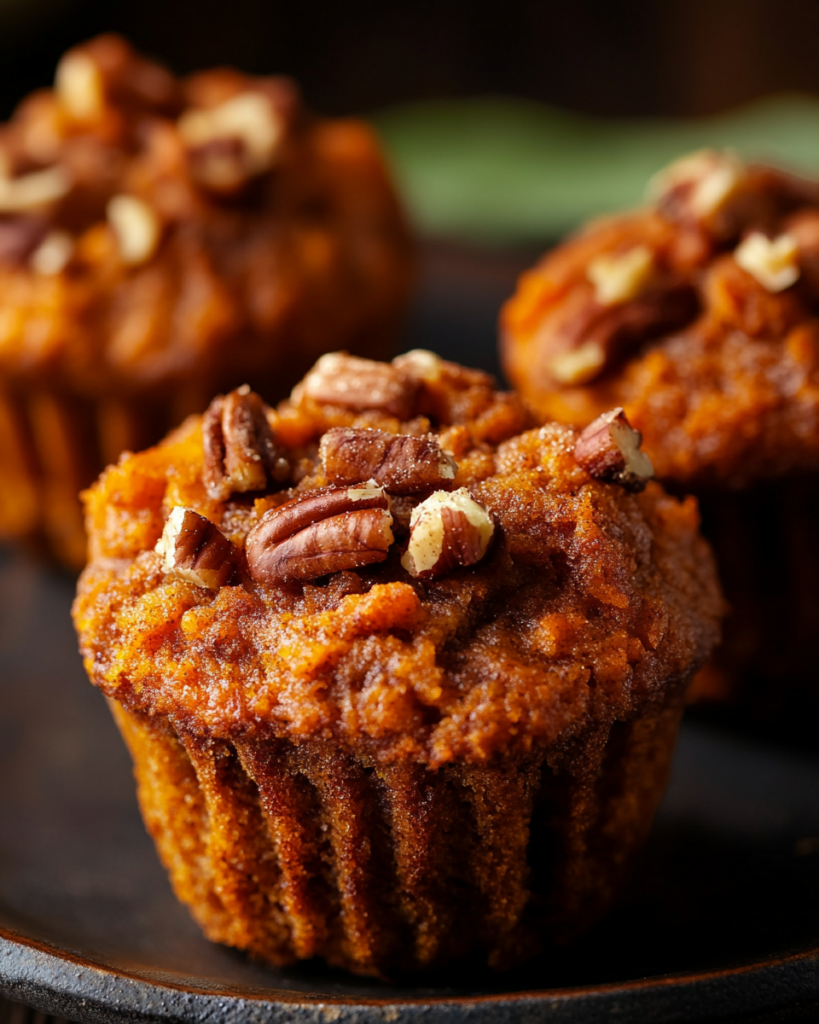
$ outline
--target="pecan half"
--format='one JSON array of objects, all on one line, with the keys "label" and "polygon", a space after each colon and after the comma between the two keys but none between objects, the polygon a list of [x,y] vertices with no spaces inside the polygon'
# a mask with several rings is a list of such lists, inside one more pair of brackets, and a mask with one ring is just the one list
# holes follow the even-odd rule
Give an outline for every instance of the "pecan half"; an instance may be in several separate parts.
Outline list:
[{"label": "pecan half", "polygon": [[163,571],[208,589],[217,589],[227,584],[234,575],[237,565],[236,551],[231,543],[211,521],[193,510],[178,506],[172,510],[155,550],[163,557]]},{"label": "pecan half", "polygon": [[245,384],[226,396],[218,396],[213,400],[203,416],[202,425],[204,455],[203,478],[208,495],[217,500],[225,500],[234,492],[244,492],[265,489],[269,479],[281,482],[288,477],[290,467],[277,448],[266,416],[264,401]]},{"label": "pecan half", "polygon": [[419,385],[419,381],[394,365],[351,356],[345,353],[330,353],[320,358],[304,379],[297,392],[321,404],[333,405],[360,411],[367,410],[383,411],[407,421],[414,414]]},{"label": "pecan half", "polygon": [[469,566],[481,560],[486,553],[495,531],[494,520],[488,511],[473,498],[465,487],[452,493],[437,491],[414,509],[410,521],[410,538],[408,548],[402,559],[402,565],[411,575],[422,578],[437,577],[459,566]]},{"label": "pecan half", "polygon": [[671,280],[656,285],[631,301],[615,305],[603,305],[591,295],[579,293],[576,301],[542,328],[542,343],[543,363],[550,375],[557,383],[570,386],[588,383],[651,338],[682,326],[695,316],[698,307],[695,289],[687,282]]},{"label": "pecan half", "polygon": [[618,483],[627,490],[637,492],[643,490],[647,482],[653,475],[653,466],[647,455],[640,450],[642,434],[631,426],[622,408],[618,407],[601,415],[583,430],[576,443],[574,452],[577,463],[594,477],[602,481]]},{"label": "pecan half", "polygon": [[388,497],[382,488],[372,487],[347,488],[343,487],[311,491],[267,512],[247,536],[246,547],[248,567],[254,580],[268,585],[309,580],[334,572],[353,569],[384,561],[394,539]]},{"label": "pecan half", "polygon": [[370,480],[396,494],[405,494],[427,490],[450,489],[458,468],[451,456],[444,452],[433,436],[419,437],[404,435],[394,435],[376,429],[332,428],[321,439],[319,453],[328,481],[337,484],[353,484],[365,480]]}]

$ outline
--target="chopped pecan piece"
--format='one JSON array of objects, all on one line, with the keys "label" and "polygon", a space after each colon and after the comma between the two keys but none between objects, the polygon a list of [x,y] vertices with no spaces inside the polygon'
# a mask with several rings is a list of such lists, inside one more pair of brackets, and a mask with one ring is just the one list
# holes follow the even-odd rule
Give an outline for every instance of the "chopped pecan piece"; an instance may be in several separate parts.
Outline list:
[{"label": "chopped pecan piece", "polygon": [[797,240],[790,234],[782,234],[772,240],[760,232],[755,231],[748,234],[734,252],[734,258],[739,266],[754,277],[768,291],[772,293],[783,291],[791,286],[798,280],[800,273]]},{"label": "chopped pecan piece", "polygon": [[35,250],[31,253],[30,264],[35,273],[45,276],[53,276],[61,273],[70,263],[75,250],[75,242],[69,233],[59,230],[49,232]]},{"label": "chopped pecan piece", "polygon": [[236,552],[232,544],[211,521],[193,510],[178,506],[172,510],[155,550],[163,557],[163,571],[208,589],[217,589],[229,583],[237,568]]},{"label": "chopped pecan piece", "polygon": [[155,251],[159,243],[162,227],[159,217],[149,205],[137,197],[123,194],[112,197],[108,202],[106,211],[109,224],[115,236],[121,257],[124,263],[135,266],[147,262]]},{"label": "chopped pecan piece", "polygon": [[265,489],[269,480],[282,481],[289,475],[289,465],[279,452],[266,416],[264,401],[245,385],[224,396],[219,396],[213,400],[203,416],[202,425],[204,457],[203,478],[208,494],[214,499],[225,500],[234,492],[244,492]]},{"label": "chopped pecan piece", "polygon": [[591,295],[583,294],[556,320],[551,320],[543,330],[543,361],[553,379],[562,385],[578,385],[587,383],[651,338],[682,326],[697,313],[697,298],[693,287],[686,282],[670,280],[655,286],[631,301],[615,305],[602,305]]},{"label": "chopped pecan piece", "polygon": [[42,242],[47,232],[47,222],[43,218],[20,215],[16,216],[0,217],[0,264],[11,266],[22,266]]},{"label": "chopped pecan piece", "polygon": [[659,172],[650,180],[647,191],[648,198],[656,202],[662,212],[672,220],[704,229],[719,239],[739,231],[738,207],[743,205],[747,174],[745,166],[733,152],[705,149],[680,158]]},{"label": "chopped pecan piece", "polygon": [[636,492],[643,490],[647,482],[653,475],[653,466],[647,455],[640,450],[642,434],[631,426],[622,408],[618,407],[600,416],[584,429],[576,442],[574,454],[579,465],[597,479],[619,484],[629,491]]},{"label": "chopped pecan piece", "polygon": [[637,245],[625,252],[617,253],[603,253],[592,260],[588,267],[587,276],[595,288],[595,300],[602,305],[616,305],[636,298],[650,286],[655,276],[655,263],[652,251],[646,245]]},{"label": "chopped pecan piece", "polygon": [[380,430],[347,428],[332,428],[322,437],[319,452],[328,481],[337,484],[353,484],[368,479],[398,495],[428,490],[450,488],[458,468],[451,456],[444,452],[434,437],[418,437],[406,435],[393,435]]},{"label": "chopped pecan piece", "polygon": [[328,488],[309,492],[267,512],[247,536],[246,553],[249,571],[256,582],[272,585],[309,580],[334,572],[353,569],[384,561],[394,539],[388,497],[382,488],[365,486],[357,488]]},{"label": "chopped pecan piece", "polygon": [[437,491],[413,510],[410,522],[410,538],[407,551],[402,558],[402,565],[412,576],[424,578],[439,576],[459,566],[469,566],[481,560],[486,553],[495,531],[495,524],[489,512],[474,499],[465,487],[453,492]]},{"label": "chopped pecan piece", "polygon": [[441,377],[443,360],[433,352],[421,349],[414,349],[400,355],[393,359],[392,365],[414,378],[431,383],[439,381]]},{"label": "chopped pecan piece", "polygon": [[355,410],[376,410],[385,412],[406,421],[414,414],[419,381],[396,366],[351,356],[345,353],[330,353],[320,358],[296,391],[319,403],[338,406]]},{"label": "chopped pecan piece", "polygon": [[241,187],[251,178],[270,170],[276,161],[286,132],[286,124],[281,112],[265,93],[248,91],[239,94],[213,108],[188,110],[178,121],[179,132],[188,150],[192,173],[201,184],[215,192],[229,193]]}]

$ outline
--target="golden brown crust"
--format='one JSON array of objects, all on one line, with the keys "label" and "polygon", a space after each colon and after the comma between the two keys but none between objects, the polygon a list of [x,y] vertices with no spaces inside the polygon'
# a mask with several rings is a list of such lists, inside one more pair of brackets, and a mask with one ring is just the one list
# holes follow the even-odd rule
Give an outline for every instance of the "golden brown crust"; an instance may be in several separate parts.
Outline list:
[{"label": "golden brown crust", "polygon": [[[575,432],[555,425],[520,433],[526,419],[513,397],[493,391],[487,376],[439,361],[419,384],[413,418],[402,422],[384,411],[361,411],[319,403],[302,389],[268,416],[275,444],[295,470],[296,488],[280,483],[263,494],[213,500],[202,482],[203,454],[199,420],[192,420],[159,447],[121,460],[86,496],[93,556],[80,584],[75,616],[89,675],[105,692],[133,711],[162,716],[194,734],[233,741],[241,737],[300,741],[322,737],[381,763],[476,764],[547,749],[555,759],[592,726],[603,730],[680,691],[716,641],[721,604],[709,551],[699,536],[696,504],[670,498],[654,483],[640,496],[593,479],[574,459]],[[165,572],[155,547],[171,507],[189,507],[214,522],[238,548],[266,511],[326,483],[317,456],[320,436],[335,426],[372,427],[394,433],[434,434],[459,465],[454,487],[465,487],[498,524],[498,534],[482,561],[429,580],[418,580],[402,568],[400,523],[395,512],[397,539],[383,563],[294,586],[257,584],[243,565],[238,584],[212,592]]]},{"label": "golden brown crust", "polygon": [[[598,222],[560,246],[520,279],[516,295],[505,305],[501,318],[502,348],[506,373],[538,415],[582,427],[611,407],[622,405],[634,427],[643,433],[644,445],[660,478],[689,487],[744,487],[756,481],[815,472],[819,467],[819,329],[815,267],[819,241],[816,226],[817,186],[766,168],[744,168],[727,155],[699,154],[687,162],[709,163],[731,179],[719,203],[713,194],[708,216],[693,213],[687,198],[666,183],[655,207]],[[648,296],[671,286],[682,281],[697,297],[689,316],[668,324],[646,305]],[[622,262],[612,278],[612,262],[644,249],[652,265],[640,280],[633,268],[624,288]],[[607,352],[595,363],[593,350],[567,366],[554,360],[568,347],[575,353],[582,342],[602,340]],[[614,320],[630,310],[632,324],[642,308],[641,331],[626,337],[612,333]],[[608,293],[598,283],[606,271],[610,287],[605,323],[586,311]]]}]

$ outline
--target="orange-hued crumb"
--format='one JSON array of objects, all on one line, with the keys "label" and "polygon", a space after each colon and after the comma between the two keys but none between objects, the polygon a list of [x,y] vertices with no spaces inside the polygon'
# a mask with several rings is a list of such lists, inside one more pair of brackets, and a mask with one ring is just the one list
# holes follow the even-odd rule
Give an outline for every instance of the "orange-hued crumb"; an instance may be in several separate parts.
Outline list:
[{"label": "orange-hued crumb", "polygon": [[[354,411],[317,402],[302,388],[268,416],[273,438],[293,475],[262,492],[215,501],[204,489],[202,423],[194,417],[158,447],[120,459],[85,496],[92,558],[81,580],[74,613],[88,675],[107,695],[134,758],[142,809],[177,892],[209,935],[276,964],[317,955],[365,975],[436,966],[473,952],[500,968],[532,955],[545,942],[565,941],[585,929],[611,904],[663,792],[686,685],[715,642],[722,605],[709,550],[699,535],[697,503],[668,497],[656,483],[639,496],[592,479],[574,460],[575,431],[555,424],[532,430],[516,398],[494,391],[488,376],[437,360],[436,375],[420,384],[413,417],[402,422],[377,410]],[[483,560],[421,581],[400,565],[406,537],[395,519],[396,539],[385,562],[297,584],[256,583],[242,552],[247,534],[266,512],[327,483],[317,456],[321,435],[337,425],[434,435],[459,464],[454,486],[463,487],[495,518],[495,538]],[[209,518],[236,547],[240,569],[231,584],[212,591],[164,570],[156,545],[171,509],[181,505]]]}]

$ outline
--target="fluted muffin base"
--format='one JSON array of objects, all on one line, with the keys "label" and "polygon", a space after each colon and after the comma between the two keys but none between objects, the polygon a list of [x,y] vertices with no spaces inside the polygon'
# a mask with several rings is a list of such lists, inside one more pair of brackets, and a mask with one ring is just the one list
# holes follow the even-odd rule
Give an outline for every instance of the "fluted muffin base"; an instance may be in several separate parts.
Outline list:
[{"label": "fluted muffin base", "polygon": [[505,967],[533,955],[546,943],[563,942],[585,930],[607,910],[643,840],[666,783],[683,699],[678,686],[671,700],[630,721],[585,737],[581,746],[547,758],[542,751],[504,765],[446,765],[434,771],[417,764],[377,765],[317,739],[297,745],[285,740],[224,742],[174,730],[167,720],[134,715],[112,701],[111,709],[133,757],[142,814],[176,891],[210,939],[246,950],[254,957],[277,965],[316,956],[361,974],[381,975],[436,966],[470,954],[481,954],[492,967]]}]

